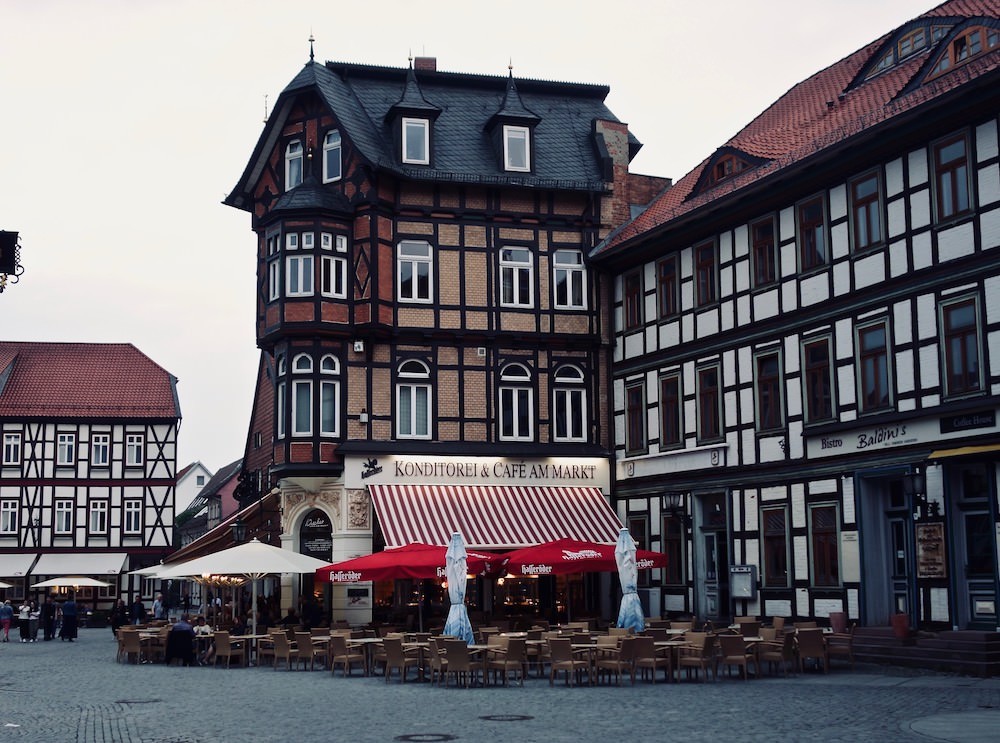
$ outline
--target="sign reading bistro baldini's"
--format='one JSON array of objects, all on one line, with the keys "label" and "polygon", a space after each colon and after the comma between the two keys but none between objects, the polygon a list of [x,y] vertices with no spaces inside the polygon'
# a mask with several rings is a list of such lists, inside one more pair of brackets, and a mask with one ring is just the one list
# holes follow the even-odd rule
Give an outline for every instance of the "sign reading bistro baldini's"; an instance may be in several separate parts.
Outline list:
[{"label": "sign reading bistro baldini's", "polygon": [[610,484],[608,463],[606,459],[595,457],[527,459],[498,457],[450,457],[382,455],[376,457],[349,457],[345,464],[345,484],[349,487],[361,487],[373,484],[537,485],[553,486],[578,486],[597,487],[606,491]]}]

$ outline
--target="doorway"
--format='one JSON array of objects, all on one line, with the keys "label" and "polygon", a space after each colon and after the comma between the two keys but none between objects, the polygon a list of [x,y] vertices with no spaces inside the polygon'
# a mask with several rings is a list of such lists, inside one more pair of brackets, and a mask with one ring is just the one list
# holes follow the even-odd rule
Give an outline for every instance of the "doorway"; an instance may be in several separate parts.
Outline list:
[{"label": "doorway", "polygon": [[730,611],[728,575],[729,562],[726,497],[725,493],[694,495],[694,523],[695,611],[697,616],[715,622],[729,619]]},{"label": "doorway", "polygon": [[977,463],[948,468],[947,473],[951,507],[949,516],[952,525],[953,543],[951,563],[954,567],[955,611],[955,626],[960,629],[993,630],[997,625],[997,567],[996,544],[997,536],[996,521],[993,509],[993,466],[986,463]]},{"label": "doorway", "polygon": [[913,510],[914,506],[903,492],[900,475],[886,476],[861,476],[858,481],[858,494],[859,520],[862,544],[862,569],[863,621],[869,625],[889,625],[891,614],[904,613],[912,616],[915,608],[914,599],[915,555]]}]

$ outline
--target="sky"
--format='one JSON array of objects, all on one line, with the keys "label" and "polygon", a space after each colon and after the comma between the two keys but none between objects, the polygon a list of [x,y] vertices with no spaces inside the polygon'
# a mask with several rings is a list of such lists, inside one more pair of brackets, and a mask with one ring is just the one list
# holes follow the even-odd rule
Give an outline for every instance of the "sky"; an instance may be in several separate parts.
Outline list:
[{"label": "sky", "polygon": [[608,85],[607,105],[644,145],[630,166],[633,172],[679,179],[794,85],[934,6],[930,0],[721,0],[701,3],[672,0],[509,0],[496,4],[452,0],[356,2],[340,0],[0,0],[0,229],[20,232],[24,274],[0,295],[0,340],[131,343],[177,378],[182,418],[178,447],[178,468],[199,460],[213,472],[243,455],[259,358],[254,335],[255,242],[249,214],[221,204],[240,176],[262,131],[265,112],[308,60],[311,33],[317,59],[405,68],[409,55],[435,57],[440,71],[506,76],[511,64],[515,77]]}]

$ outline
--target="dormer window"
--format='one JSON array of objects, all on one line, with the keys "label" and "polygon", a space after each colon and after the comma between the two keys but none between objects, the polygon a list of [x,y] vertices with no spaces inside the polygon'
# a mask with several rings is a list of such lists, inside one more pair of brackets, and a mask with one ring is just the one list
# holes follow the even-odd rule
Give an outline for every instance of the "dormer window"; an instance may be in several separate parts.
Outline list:
[{"label": "dormer window", "polygon": [[712,173],[712,182],[717,183],[729,178],[741,172],[750,166],[743,160],[732,155],[729,155],[722,158],[715,163]]},{"label": "dormer window", "polygon": [[527,127],[504,125],[503,130],[504,156],[504,168],[508,171],[526,172],[530,171],[530,133]]},{"label": "dormer window", "polygon": [[429,121],[425,119],[404,118],[402,120],[402,143],[403,163],[429,165]]},{"label": "dormer window", "polygon": [[1000,32],[996,29],[981,27],[976,27],[962,31],[950,41],[929,75],[928,80],[943,74],[951,69],[968,61],[987,51],[997,48],[1000,44]]},{"label": "dormer window", "polygon": [[296,140],[289,143],[286,148],[285,157],[285,189],[286,191],[296,187],[301,184],[303,177],[303,150],[301,142]]},{"label": "dormer window", "polygon": [[338,130],[332,130],[325,135],[323,147],[323,182],[326,183],[336,181],[342,177],[341,136]]}]

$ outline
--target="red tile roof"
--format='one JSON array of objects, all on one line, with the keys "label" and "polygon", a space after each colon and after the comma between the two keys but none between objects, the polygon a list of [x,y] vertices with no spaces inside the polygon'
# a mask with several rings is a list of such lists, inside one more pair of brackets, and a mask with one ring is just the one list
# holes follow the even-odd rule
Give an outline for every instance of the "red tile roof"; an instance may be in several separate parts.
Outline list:
[{"label": "red tile roof", "polygon": [[[595,250],[596,255],[610,251],[617,246],[800,162],[809,156],[827,149],[946,93],[977,77],[1000,67],[1000,50],[994,50],[910,91],[903,92],[929,59],[926,51],[913,55],[881,74],[848,89],[855,77],[874,60],[876,54],[895,31],[882,37],[793,87],[724,145],[769,162],[750,169],[696,195],[692,195],[712,157],[707,158],[655,201],[633,221],[624,225]],[[948,17],[960,20],[969,17],[998,18],[998,0],[951,0],[936,7],[918,18]]]},{"label": "red tile roof", "polygon": [[180,409],[176,394],[176,379],[131,344],[104,344],[37,342],[0,342],[0,419],[36,417],[68,419],[121,418],[180,418]]}]

